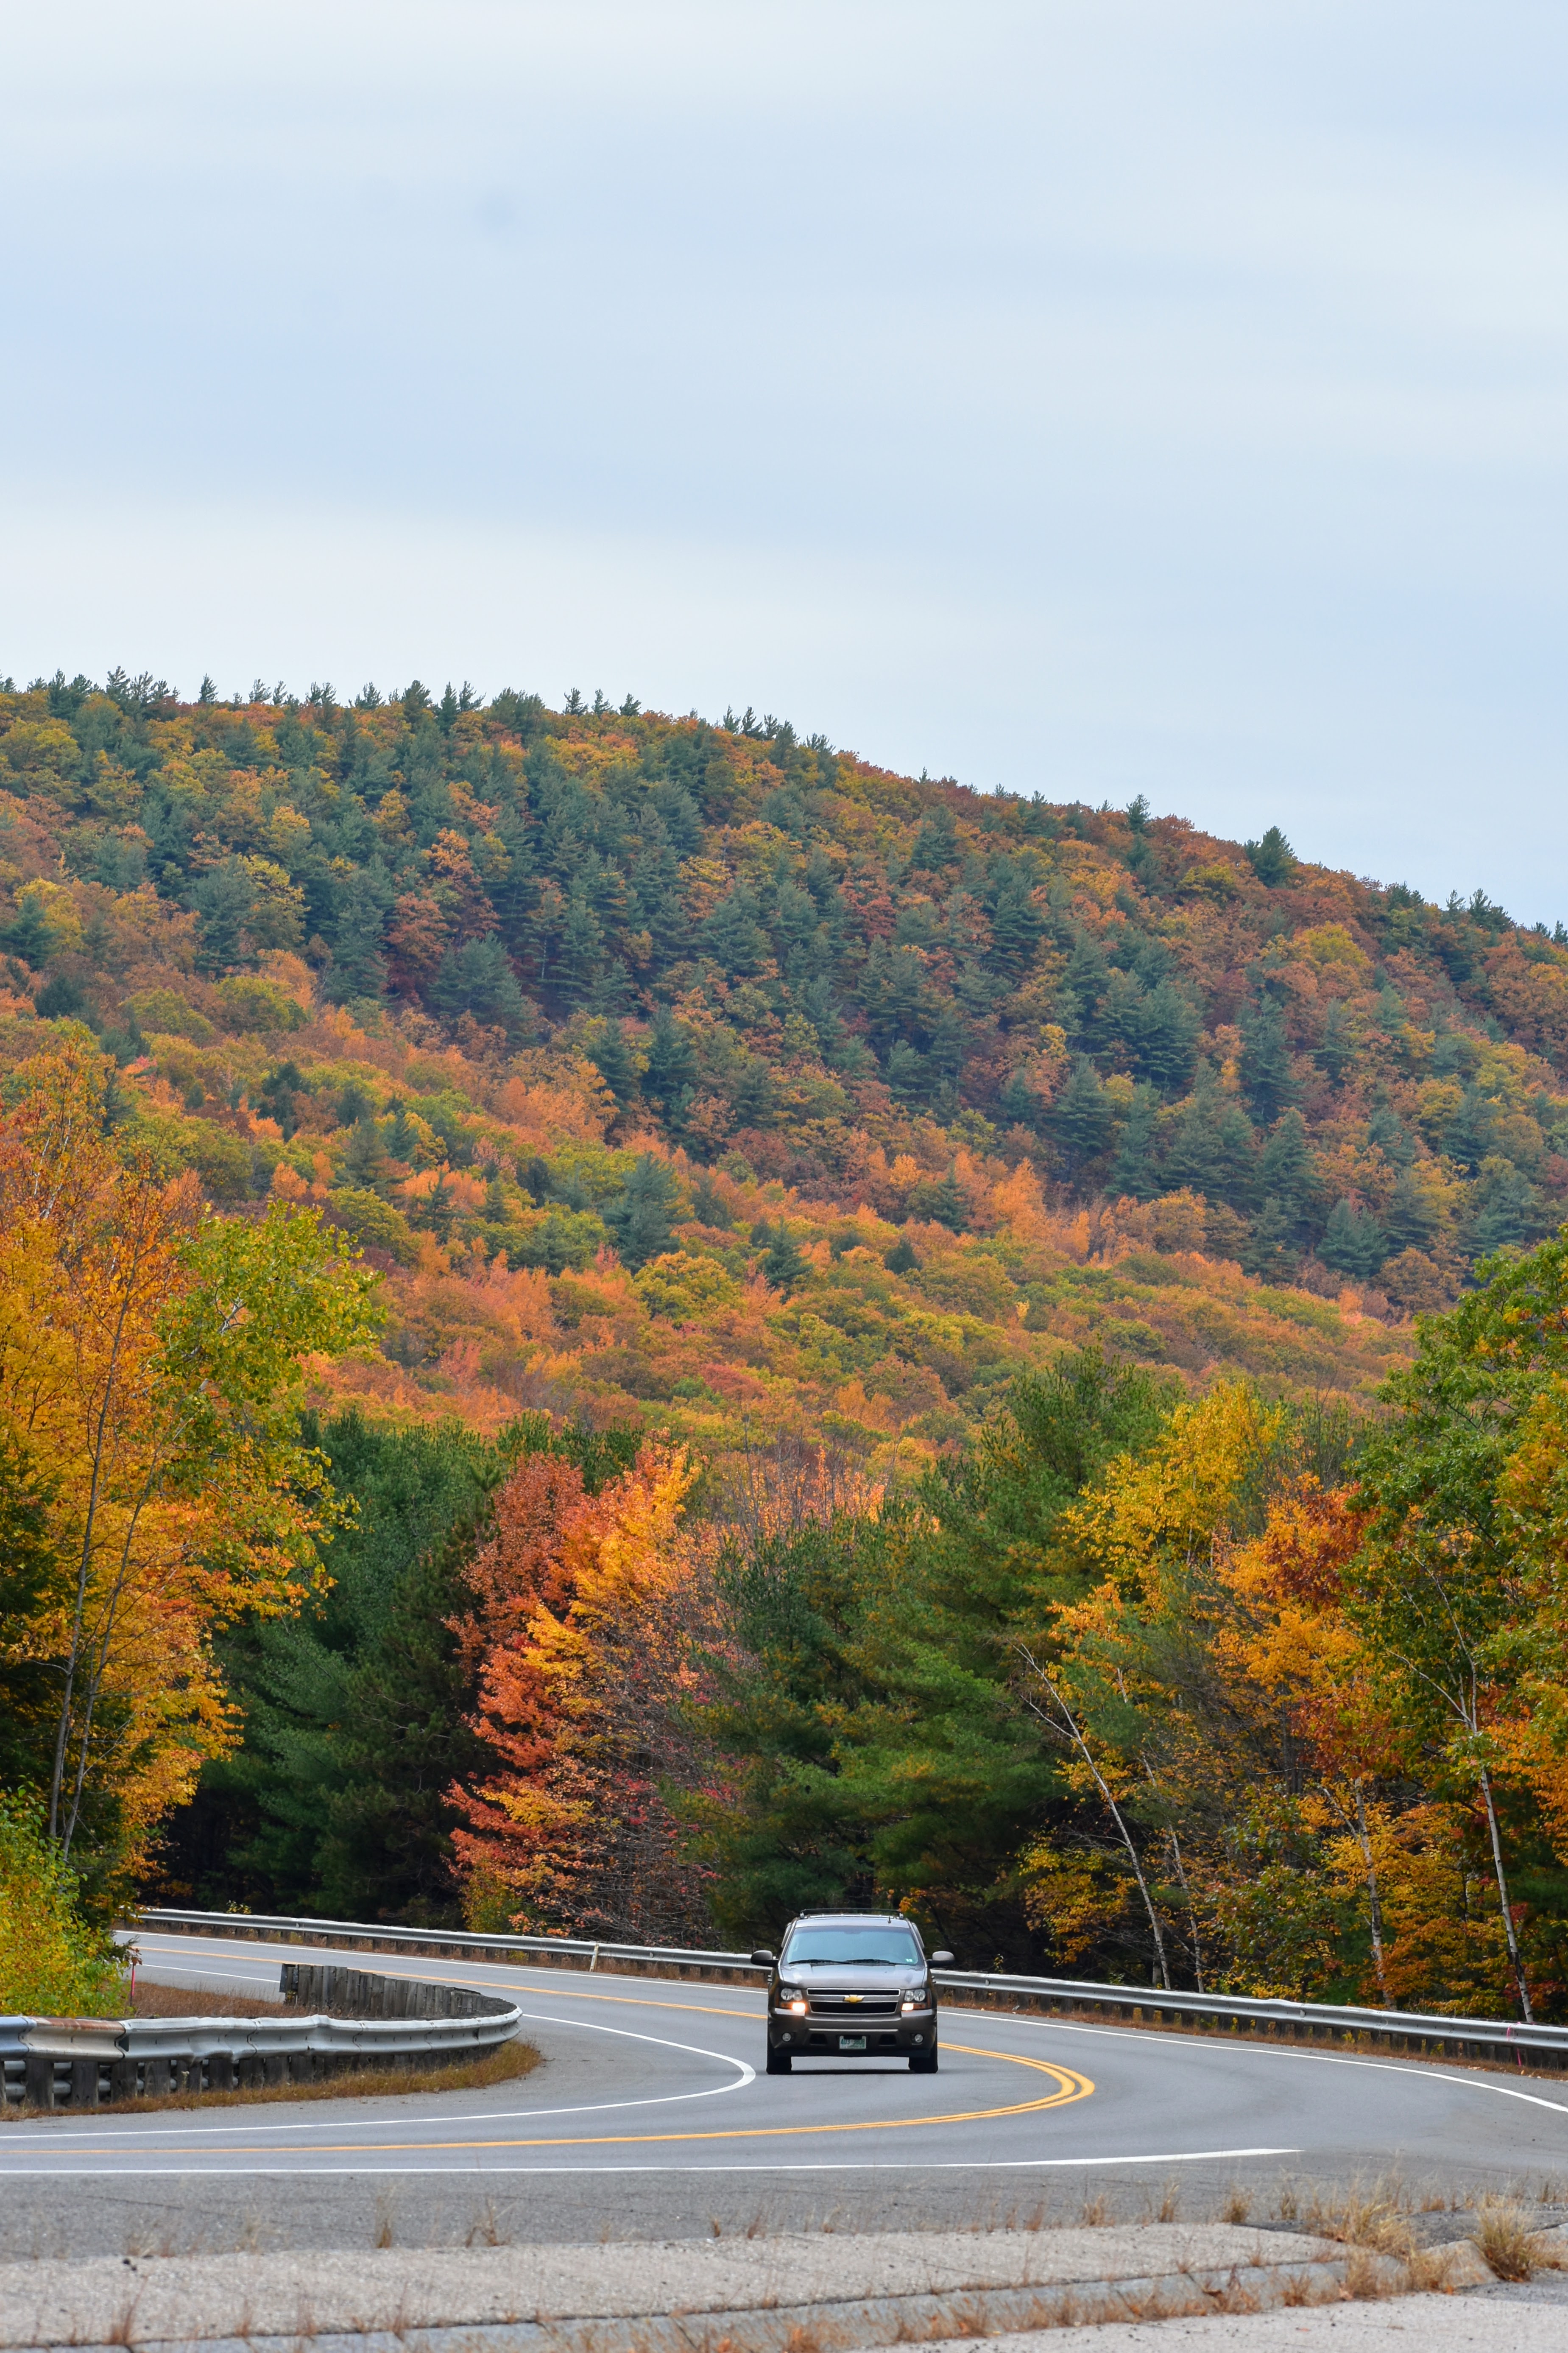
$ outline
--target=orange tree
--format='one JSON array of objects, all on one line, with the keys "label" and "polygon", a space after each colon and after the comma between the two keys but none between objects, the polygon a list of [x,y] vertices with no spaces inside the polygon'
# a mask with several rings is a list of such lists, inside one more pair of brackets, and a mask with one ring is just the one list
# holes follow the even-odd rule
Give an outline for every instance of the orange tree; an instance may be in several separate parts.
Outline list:
[{"label": "orange tree", "polygon": [[319,1456],[299,1439],[303,1357],[342,1354],[374,1328],[373,1279],[315,1219],[279,1206],[253,1221],[221,1220],[205,1210],[190,1176],[168,1177],[148,1155],[121,1145],[108,1125],[110,1065],[82,1042],[62,1051],[22,1066],[0,1133],[0,1431],[4,1470],[40,1567],[3,1632],[6,1665],[48,1694],[47,1732],[19,1773],[43,1795],[48,1834],[66,1859],[85,1832],[97,1866],[112,1873],[135,1865],[161,1816],[188,1794],[202,1760],[233,1742],[234,1726],[209,1644],[215,1628],[241,1612],[293,1609],[320,1573],[316,1542],[338,1511]]},{"label": "orange tree", "polygon": [[712,1657],[723,1640],[702,1559],[682,1538],[679,1518],[693,1475],[679,1451],[647,1443],[632,1465],[590,1494],[578,1464],[546,1453],[525,1458],[497,1498],[495,1535],[468,1572],[478,1607],[461,1628],[464,1649],[479,1672],[479,1704],[474,1725],[496,1761],[479,1785],[450,1792],[466,1826],[454,1831],[470,1918],[659,1941],[692,1940],[707,1926],[703,1872],[686,1859],[671,1795],[700,1768],[685,1707],[707,1696]]}]

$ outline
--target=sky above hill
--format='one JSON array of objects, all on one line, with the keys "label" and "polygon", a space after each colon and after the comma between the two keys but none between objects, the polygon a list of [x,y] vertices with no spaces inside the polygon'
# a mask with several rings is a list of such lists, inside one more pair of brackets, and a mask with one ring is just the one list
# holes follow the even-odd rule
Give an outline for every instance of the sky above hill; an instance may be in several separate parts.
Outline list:
[{"label": "sky above hill", "polygon": [[0,386],[0,672],[150,668],[178,685],[429,681],[626,694],[671,712],[755,704],[888,764],[1052,798],[1150,802],[1238,836],[1280,822],[1303,854],[1439,895],[1481,886],[1525,920],[1568,918],[1563,661],[1568,22],[1534,0],[1461,7],[1433,0],[337,0],[333,3],[57,0],[9,28],[12,102],[0,164],[11,322]]}]

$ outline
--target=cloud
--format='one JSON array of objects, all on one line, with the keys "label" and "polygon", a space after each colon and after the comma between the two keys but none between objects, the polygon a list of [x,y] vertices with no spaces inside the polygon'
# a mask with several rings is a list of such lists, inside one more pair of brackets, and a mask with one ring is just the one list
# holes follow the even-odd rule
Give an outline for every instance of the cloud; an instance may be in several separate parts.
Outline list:
[{"label": "cloud", "polygon": [[1133,793],[1243,831],[1277,818],[1313,853],[1436,889],[1479,881],[1528,914],[1567,914],[1560,848],[1564,403],[1563,19],[1539,7],[1248,5],[1141,0],[668,5],[147,5],[130,12],[70,0],[18,26],[11,70],[30,96],[2,155],[14,358],[0,390],[0,494],[11,512],[0,664],[49,668],[96,638],[159,669],[484,670],[512,620],[565,675],[679,704],[752,698],[889,759],[1095,800]]}]

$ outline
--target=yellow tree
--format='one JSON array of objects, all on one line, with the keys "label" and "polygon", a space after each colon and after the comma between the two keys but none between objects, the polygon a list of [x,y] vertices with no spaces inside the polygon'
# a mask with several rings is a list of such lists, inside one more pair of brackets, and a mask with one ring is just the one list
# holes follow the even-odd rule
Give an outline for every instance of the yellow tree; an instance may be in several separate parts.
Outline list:
[{"label": "yellow tree", "polygon": [[214,1627],[240,1611],[293,1608],[320,1570],[314,1540],[338,1513],[321,1461],[298,1440],[303,1354],[337,1354],[363,1339],[374,1323],[370,1274],[350,1263],[313,1219],[277,1208],[255,1223],[217,1219],[204,1210],[191,1177],[169,1176],[108,1131],[108,1064],[83,1044],[22,1067],[19,1096],[0,1127],[0,1433],[40,1499],[56,1569],[45,1605],[7,1635],[10,1647],[47,1664],[57,1688],[50,1753],[38,1760],[49,1834],[68,1856],[92,1794],[115,1816],[124,1860],[134,1862],[160,1815],[188,1792],[201,1762],[234,1736],[208,1641]]},{"label": "yellow tree", "polygon": [[[1034,1644],[1020,1647],[1023,1695],[1064,1752],[1068,1782],[1100,1808],[1115,1837],[1098,1871],[1119,1905],[1136,1888],[1158,1976],[1168,1981],[1173,1932],[1186,1942],[1195,1979],[1219,1972],[1261,1989],[1298,1991],[1335,1967],[1335,1894],[1318,1854],[1314,1753],[1296,1706],[1334,1655],[1325,1638],[1321,1661],[1299,1645],[1310,1613],[1289,1615],[1268,1576],[1273,1556],[1258,1552],[1271,1495],[1292,1489],[1303,1449],[1321,1435],[1241,1384],[1222,1384],[1203,1399],[1179,1405],[1148,1449],[1119,1458],[1062,1518],[1058,1549],[1089,1584],[1081,1600],[1057,1608]],[[1045,1844],[1026,1860],[1042,1910],[1067,1865]],[[1079,1904],[1080,1939],[1089,1932],[1088,1882]]]}]

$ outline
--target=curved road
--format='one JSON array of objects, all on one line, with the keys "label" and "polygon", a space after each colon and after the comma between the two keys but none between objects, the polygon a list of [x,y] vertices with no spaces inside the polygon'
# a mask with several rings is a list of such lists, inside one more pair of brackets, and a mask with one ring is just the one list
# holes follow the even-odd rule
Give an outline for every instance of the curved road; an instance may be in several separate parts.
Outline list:
[{"label": "curved road", "polygon": [[136,1938],[148,1975],[192,1989],[277,1997],[279,1963],[300,1957],[478,1986],[515,1999],[547,2063],[531,2076],[481,2092],[258,2104],[239,2107],[13,2119],[0,2137],[6,2238],[48,2211],[72,2245],[121,2242],[128,2211],[211,2215],[219,2236],[243,2210],[252,2233],[332,2244],[399,2200],[437,2235],[460,2234],[464,2211],[492,2216],[501,2196],[511,2234],[563,2239],[682,2234],[759,2220],[782,2228],[836,2212],[841,2227],[979,2219],[1103,2196],[1119,2211],[1139,2211],[1176,2181],[1185,2211],[1200,2212],[1241,2183],[1260,2219],[1276,2209],[1282,2177],[1308,2184],[1389,2172],[1449,2191],[1568,2176],[1568,2084],[1483,2072],[943,2008],[941,2073],[922,2078],[890,2063],[800,2062],[786,2079],[762,2074],[762,2007],[755,1989],[144,1933]]}]

